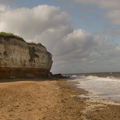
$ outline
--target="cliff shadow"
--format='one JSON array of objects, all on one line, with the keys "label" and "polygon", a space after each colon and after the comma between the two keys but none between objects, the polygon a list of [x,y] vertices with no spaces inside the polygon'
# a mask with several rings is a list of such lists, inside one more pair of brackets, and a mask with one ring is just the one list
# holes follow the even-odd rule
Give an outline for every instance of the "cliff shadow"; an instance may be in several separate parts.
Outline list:
[{"label": "cliff shadow", "polygon": [[[32,78],[34,79],[28,78],[17,78],[13,79],[0,79],[0,83],[5,83],[9,82],[7,83],[12,82],[17,82],[30,81],[39,81],[37,82],[44,81],[56,81],[56,79],[44,78]],[[58,79],[58,81],[59,81],[59,80]]]}]

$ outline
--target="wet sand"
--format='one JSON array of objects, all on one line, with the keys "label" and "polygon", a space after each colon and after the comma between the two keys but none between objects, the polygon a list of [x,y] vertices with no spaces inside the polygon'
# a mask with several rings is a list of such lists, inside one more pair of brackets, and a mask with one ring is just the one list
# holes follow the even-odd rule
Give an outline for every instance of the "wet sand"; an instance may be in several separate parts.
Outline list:
[{"label": "wet sand", "polygon": [[6,82],[3,82],[4,80],[0,82],[0,120],[120,120],[120,116],[119,112],[120,110],[120,106],[116,104],[117,105],[113,105],[110,103],[91,101],[88,99],[82,99],[78,97],[77,96],[81,94],[87,94],[83,91],[77,91],[67,84],[66,81],[50,80],[40,80],[39,79],[32,81],[34,80],[17,80],[17,82],[11,81],[12,82],[6,80]]}]

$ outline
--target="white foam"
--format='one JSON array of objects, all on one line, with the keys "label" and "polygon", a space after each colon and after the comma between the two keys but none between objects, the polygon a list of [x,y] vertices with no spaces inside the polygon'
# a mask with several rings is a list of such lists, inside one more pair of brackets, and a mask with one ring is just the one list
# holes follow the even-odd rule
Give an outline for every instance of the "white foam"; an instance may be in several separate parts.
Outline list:
[{"label": "white foam", "polygon": [[[89,94],[88,95],[84,95],[84,97],[89,98],[95,99],[104,100],[104,99],[110,101],[119,102],[120,104],[120,80],[119,78],[115,78],[111,76],[105,77],[107,78],[103,77],[91,76],[86,76],[88,77],[83,76],[79,77],[77,76],[72,80],[77,81],[80,83],[76,85],[78,88],[86,89],[85,90],[89,91]],[[81,97],[83,97],[82,95]]]},{"label": "white foam", "polygon": [[71,75],[71,77],[77,77],[77,75]]}]

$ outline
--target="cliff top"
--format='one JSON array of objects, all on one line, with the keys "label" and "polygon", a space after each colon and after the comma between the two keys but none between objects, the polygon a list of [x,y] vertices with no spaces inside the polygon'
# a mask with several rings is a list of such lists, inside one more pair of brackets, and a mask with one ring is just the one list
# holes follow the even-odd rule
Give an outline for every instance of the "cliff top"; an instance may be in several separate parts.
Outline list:
[{"label": "cliff top", "polygon": [[[13,33],[0,32],[0,37],[7,38],[15,38],[19,40],[21,40],[25,42],[26,42],[23,38],[17,35],[11,34]],[[44,47],[45,48],[45,46],[44,46],[40,43],[31,42],[27,42],[27,44],[31,45],[35,45]]]},{"label": "cliff top", "polygon": [[40,43],[31,42],[27,42],[27,44],[31,45],[35,45],[44,47],[45,48],[45,46],[44,46]]},{"label": "cliff top", "polygon": [[0,37],[9,38],[15,38],[20,40],[25,41],[22,37],[12,34],[13,33],[0,32]]}]

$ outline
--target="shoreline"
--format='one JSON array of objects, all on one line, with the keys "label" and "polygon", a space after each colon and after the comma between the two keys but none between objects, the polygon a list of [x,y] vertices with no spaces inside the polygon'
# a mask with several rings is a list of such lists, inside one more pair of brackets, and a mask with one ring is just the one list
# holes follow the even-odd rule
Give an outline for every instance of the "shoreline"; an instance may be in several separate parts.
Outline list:
[{"label": "shoreline", "polygon": [[119,120],[120,116],[119,112],[120,110],[120,106],[118,105],[113,105],[98,101],[92,101],[89,99],[75,97],[78,95],[83,94],[87,94],[83,92],[85,91],[78,91],[70,86],[66,81],[60,80],[31,79],[20,79],[21,81],[18,80],[17,82],[10,81],[4,82],[0,82],[0,120],[52,120],[102,120]]},{"label": "shoreline", "polygon": [[103,100],[99,100],[87,98],[81,96],[81,95],[85,95],[89,94],[89,91],[86,90],[81,88],[77,88],[75,84],[79,83],[80,84],[78,81],[68,81],[68,83],[69,87],[73,90],[75,90],[79,93],[81,94],[79,95],[73,95],[73,97],[75,97],[79,99],[84,99],[85,101],[84,100],[85,104],[85,109],[82,111],[84,115],[83,116],[84,119],[82,120],[104,120],[102,119],[107,120],[119,120],[120,118],[120,113],[119,115],[120,107],[120,103],[116,103],[112,101]]}]

